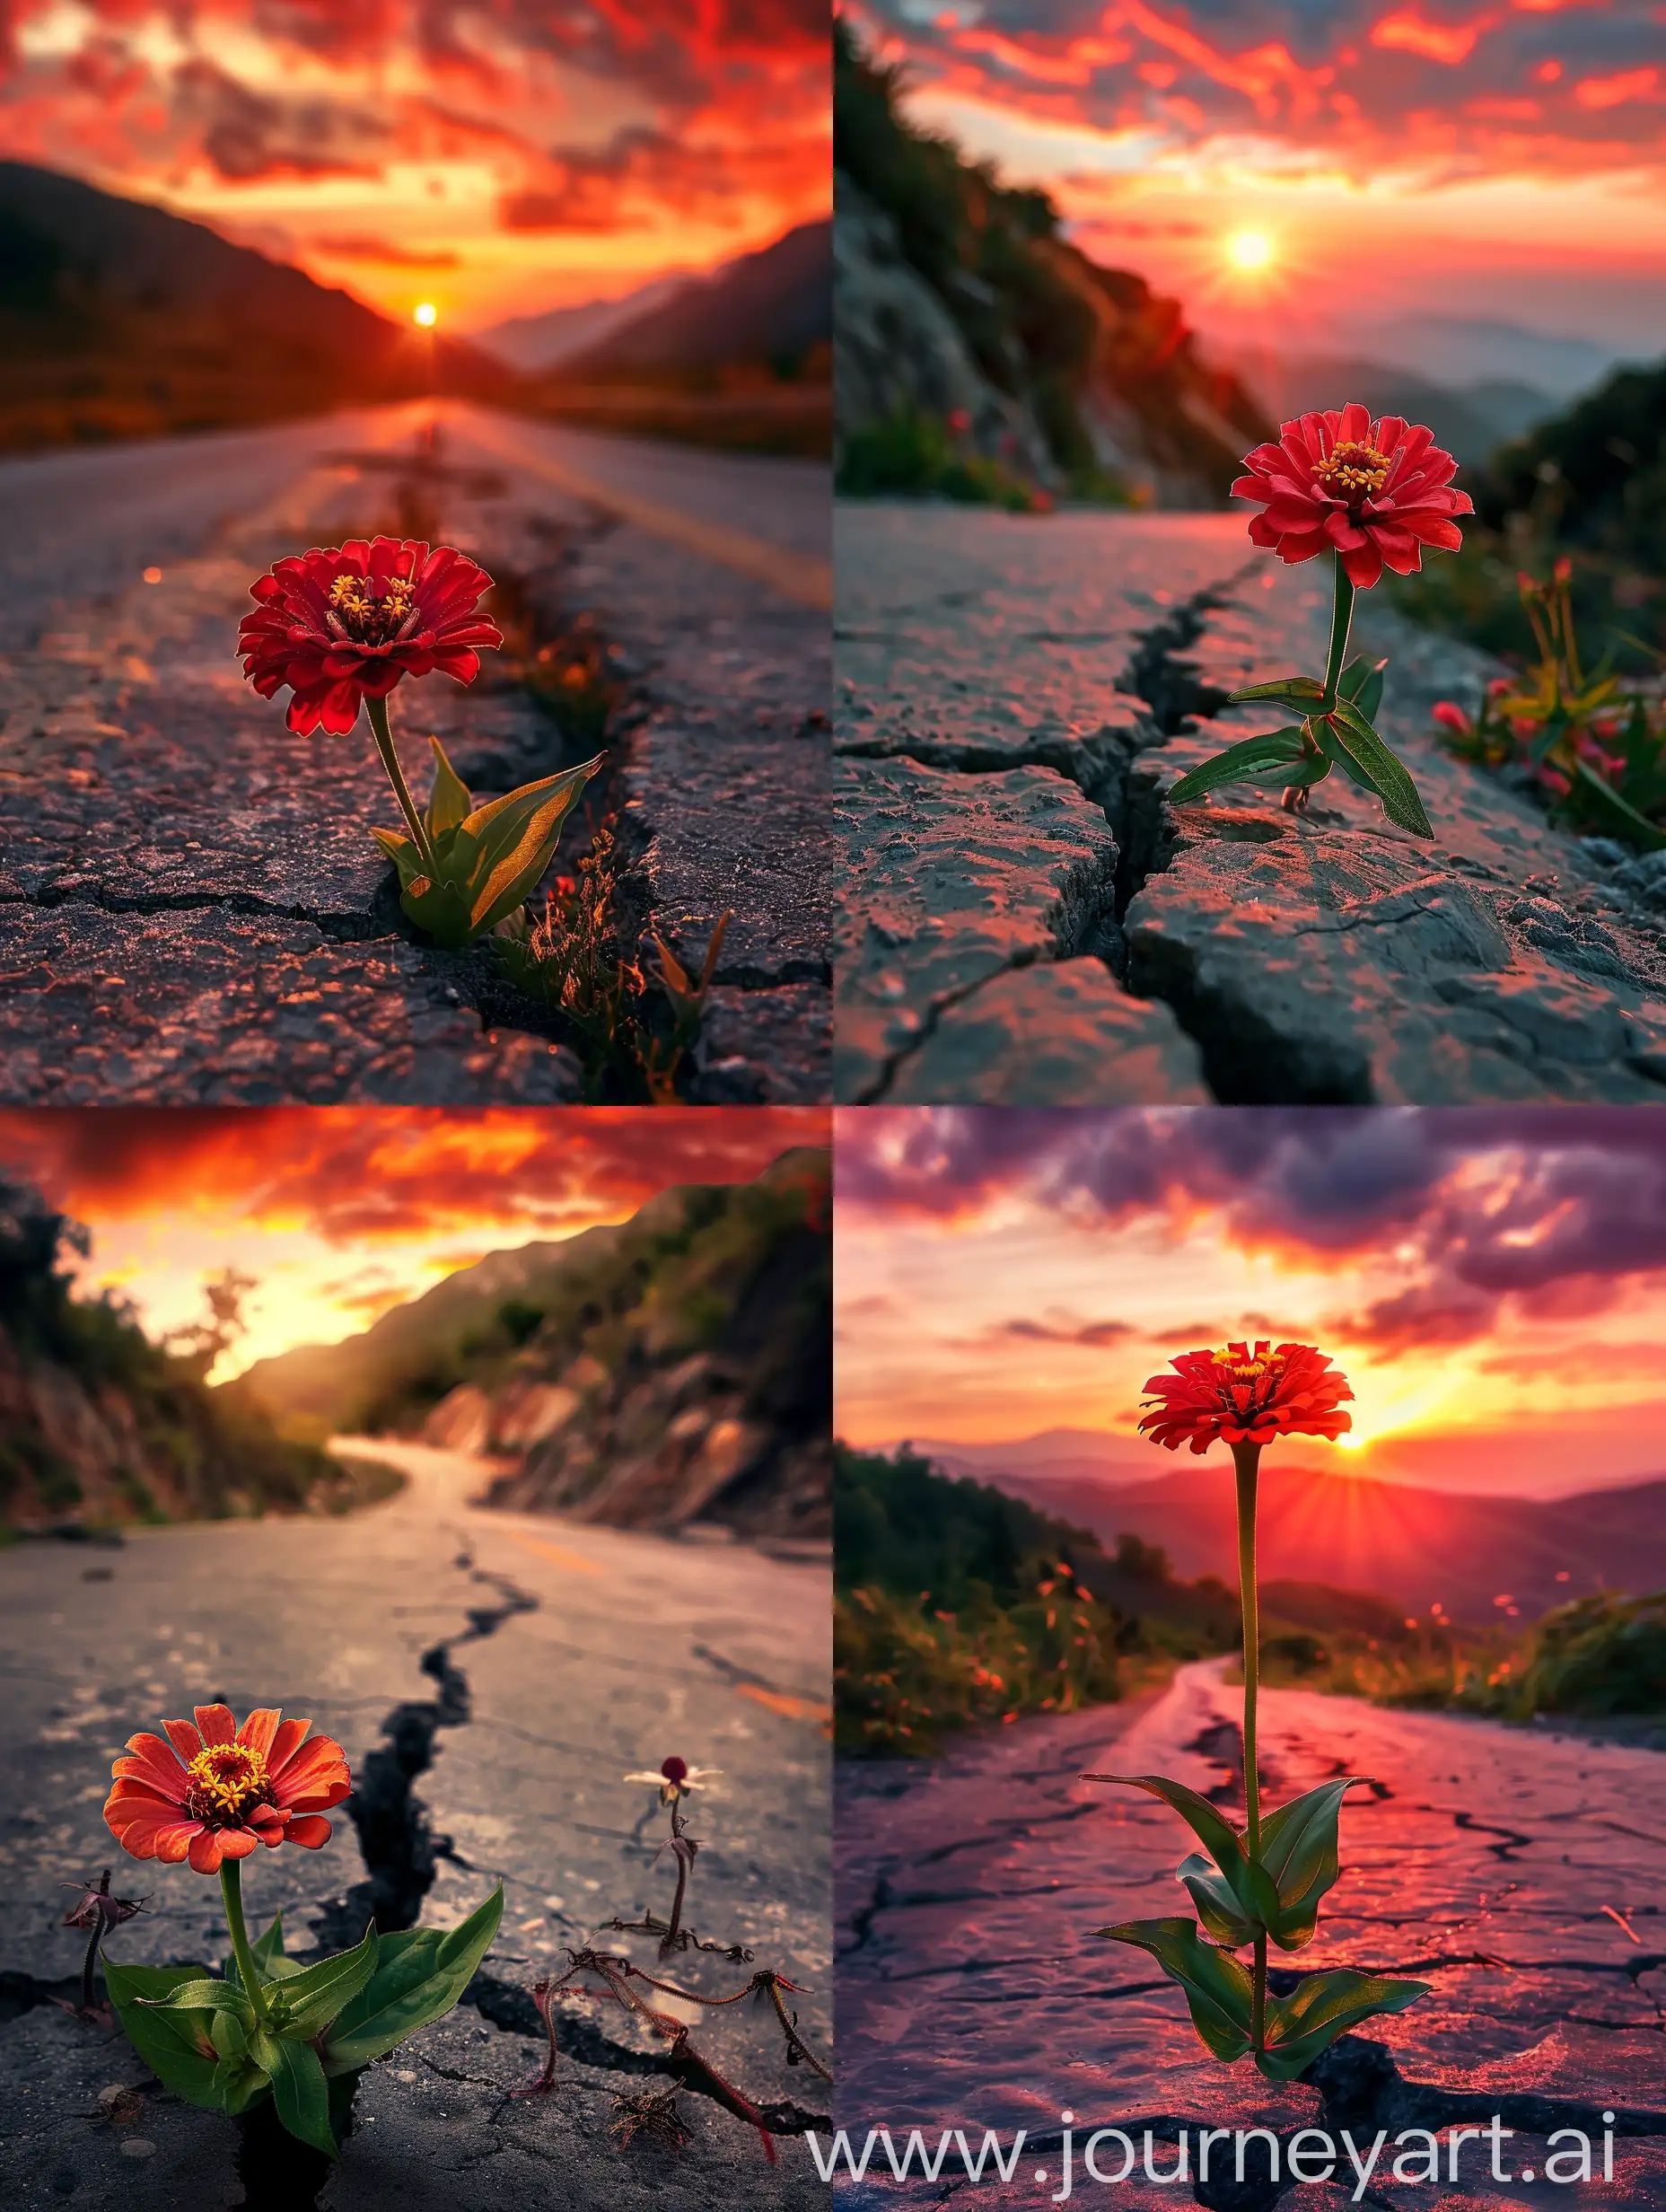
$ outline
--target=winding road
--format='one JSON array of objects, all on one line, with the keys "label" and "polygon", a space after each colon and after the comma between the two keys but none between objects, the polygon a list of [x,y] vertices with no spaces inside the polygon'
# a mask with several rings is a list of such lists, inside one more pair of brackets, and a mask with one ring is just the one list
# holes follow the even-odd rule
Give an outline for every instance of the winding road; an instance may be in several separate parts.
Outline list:
[{"label": "winding road", "polygon": [[[670,2170],[644,2145],[622,2153],[608,2137],[614,2095],[666,2086],[653,2039],[600,2004],[563,2014],[564,2065],[550,2097],[511,2102],[541,2060],[529,1987],[607,1918],[666,1907],[670,1880],[655,1793],[623,1778],[672,1752],[721,1772],[689,1821],[703,1845],[690,1889],[690,1918],[701,1933],[743,1943],[802,1988],[801,2023],[825,2053],[831,2021],[827,1572],[735,1545],[703,1545],[471,1506],[490,1463],[373,1438],[356,1448],[406,1471],[407,1488],[383,1505],[353,1515],[186,1525],[136,1532],[120,1549],[41,1542],[0,1551],[0,2201],[12,2212],[277,2204],[340,2212],[490,2212],[502,2206],[797,2206],[826,2199],[796,2129],[828,2107],[826,2085],[783,2061],[779,2041],[750,2006],[719,2014],[694,2041],[785,2129],[772,2167],[752,2132],[694,2094],[681,2099],[695,2140]],[[229,2123],[156,2093],[123,2040],[74,2021],[53,1999],[74,1996],[81,1938],[58,1927],[71,1882],[119,1859],[100,1816],[111,1758],[134,1731],[212,1698],[299,1711],[344,1744],[355,1774],[359,1825],[342,1816],[323,1851],[260,1853],[245,1875],[252,1921],[283,1909],[292,1950],[355,1940],[373,1909],[384,1926],[452,1923],[502,1879],[507,1898],[502,1930],[464,2006],[365,2076],[341,2165],[331,2175],[281,2169]],[[223,1955],[217,1887],[189,1871],[120,1861],[116,1888],[150,1901],[111,1941],[115,1955],[140,1962]],[[708,1993],[734,1987],[745,1971],[704,1958],[679,1970]],[[113,2124],[100,2123],[101,2089],[137,2088]]]},{"label": "winding road", "polygon": [[[1666,2204],[1666,1753],[1439,1714],[1401,1713],[1293,1690],[1262,1693],[1263,1802],[1276,1802],[1343,1772],[1370,1778],[1344,1803],[1341,1873],[1300,1970],[1347,1963],[1427,1979],[1433,1991],[1403,2014],[1368,2023],[1333,2076],[1281,2088],[1211,2061],[1194,2038],[1180,1995],[1136,1951],[1095,1938],[1102,1926],[1187,1910],[1173,1869],[1194,1842],[1176,1816],[1141,1793],[1080,1781],[1083,1770],[1168,1774],[1228,1807],[1242,1807],[1239,1697],[1217,1661],[1184,1666],[1163,1693],[1066,1716],[1027,1721],[958,1742],[939,1763],[842,1762],[837,1820],[841,2127],[908,2126],[1022,2129],[1057,2154],[1062,2111],[1087,2126],[1146,2127],[1171,2144],[1180,2129],[1313,2126],[1436,2129],[1502,2111],[1516,2165],[1541,2168],[1547,2130],[1570,2125],[1600,2137],[1602,2110],[1618,2111],[1615,2183],[1539,2190],[1551,2201],[1642,2211]],[[1442,2191],[1392,2186],[1372,2200],[1392,2208],[1533,2202],[1533,2187],[1488,2184],[1484,2155],[1460,2172],[1472,2185]],[[1136,2178],[1106,2202],[1169,2206],[1194,2192]],[[1197,2197],[1238,2212],[1267,2212],[1276,2193],[1251,2187],[1247,2194]],[[1041,2203],[1058,2181],[1034,2189],[1022,2180],[972,2198]],[[1339,2207],[1346,2196],[1302,2187],[1289,2200]],[[847,2202],[879,2199],[872,2179]]]}]

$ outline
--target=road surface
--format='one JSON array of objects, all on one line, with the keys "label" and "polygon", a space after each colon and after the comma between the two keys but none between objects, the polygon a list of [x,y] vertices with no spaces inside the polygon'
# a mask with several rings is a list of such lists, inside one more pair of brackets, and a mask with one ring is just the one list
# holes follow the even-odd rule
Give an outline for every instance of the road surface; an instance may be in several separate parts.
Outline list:
[{"label": "road surface", "polygon": [[[719,914],[733,909],[689,1092],[712,1103],[826,1095],[829,496],[825,472],[808,463],[689,452],[560,429],[453,401],[388,407],[265,431],[36,457],[0,465],[9,540],[0,561],[0,968],[5,1098],[17,1102],[564,1102],[580,1095],[580,1064],[534,1008],[506,988],[488,952],[442,954],[405,923],[367,825],[391,820],[392,803],[366,733],[299,740],[242,681],[232,647],[250,580],[280,555],[379,530],[460,542],[510,590],[532,650],[592,637],[615,698],[607,770],[555,864],[569,872],[604,810],[618,816],[627,943],[656,930],[697,968]],[[425,790],[428,734],[439,735],[478,794],[488,794],[589,755],[594,736],[564,730],[500,656],[486,655],[482,677],[466,691],[440,678],[401,687],[392,714],[408,773]]]},{"label": "road surface", "polygon": [[[723,1773],[689,1826],[704,1841],[689,1896],[697,1927],[747,1945],[804,1988],[802,2024],[825,2050],[830,2024],[827,1574],[736,1546],[706,1546],[470,1507],[487,1463],[373,1439],[364,1448],[409,1470],[403,1494],[359,1515],[181,1526],[136,1532],[120,1549],[33,1542],[0,1554],[4,1916],[0,1927],[0,2201],[8,2207],[218,2208],[267,2201],[234,2126],[153,2093],[115,2128],[92,2124],[101,2088],[145,2079],[125,2042],[72,2020],[49,1999],[71,1992],[81,1938],[58,1927],[68,1881],[119,1860],[117,1892],[148,1896],[151,1909],[111,1938],[115,1955],[143,1962],[224,1955],[216,1884],[189,1872],[121,1860],[100,1817],[111,1759],[132,1733],[213,1698],[307,1714],[346,1749],[371,1841],[368,1858],[346,1817],[323,1851],[261,1853],[244,1875],[251,1920],[282,1909],[293,1947],[355,1941],[374,1906],[393,1924],[453,1922],[503,1879],[507,1909],[469,2005],[365,2076],[343,2163],[317,2199],[326,2212],[636,2205],[787,2207],[822,2202],[805,2146],[789,2131],[772,2169],[750,2130],[688,2094],[696,2140],[674,2173],[609,2143],[613,2094],[662,2085],[644,2040],[615,2011],[574,2013],[566,2032],[573,2057],[551,2098],[508,2102],[541,2059],[527,1988],[607,1917],[667,1901],[657,1798],[622,1778],[675,1752]],[[701,2047],[784,2119],[826,2110],[826,2085],[783,2058],[749,2006],[721,2015]],[[408,1755],[409,1798],[384,1755],[394,1725]],[[288,2205],[309,2204],[323,2176],[285,2175]],[[699,1962],[700,1986],[725,1989],[734,1968]]]},{"label": "road surface", "polygon": [[1006,516],[919,504],[846,502],[837,514],[836,809],[846,881],[837,944],[836,1095],[844,1103],[1465,1103],[1488,1100],[1662,1102],[1666,1084],[1666,874],[1659,864],[1553,831],[1537,805],[1437,748],[1429,709],[1442,696],[1474,705],[1494,667],[1469,649],[1412,629],[1371,592],[1356,603],[1356,644],[1389,662],[1381,732],[1413,769],[1436,834],[1428,843],[1388,827],[1375,798],[1333,775],[1302,817],[1283,812],[1276,791],[1240,785],[1178,812],[1165,795],[1186,769],[1285,718],[1224,702],[1247,684],[1324,667],[1329,582],[1319,561],[1288,569],[1249,545],[1241,514]]},{"label": "road surface", "polygon": [[[1083,1770],[1168,1774],[1232,1809],[1242,1806],[1239,1696],[1213,1661],[1183,1668],[1162,1695],[1060,1718],[1029,1720],[958,1743],[940,1763],[844,1762],[837,1813],[840,2125],[1021,2127],[1057,2146],[1063,2110],[1092,2125],[1148,2126],[1171,2144],[1179,2127],[1300,2126],[1446,2129],[1482,2100],[1516,2130],[1514,2164],[1542,2168],[1545,2131],[1567,2125],[1601,2135],[1600,2111],[1621,2112],[1614,2185],[1553,2190],[1553,2201],[1643,2210],[1666,2202],[1666,1754],[1440,1715],[1398,1713],[1297,1690],[1263,1693],[1263,1803],[1277,1802],[1342,1772],[1371,1778],[1345,1801],[1341,1874],[1300,1970],[1347,1963],[1428,1979],[1434,1992],[1401,2015],[1368,2023],[1354,2042],[1387,2048],[1375,2076],[1345,2068],[1326,2086],[1267,2085],[1245,2066],[1221,2067],[1196,2043],[1180,1995],[1137,1952],[1094,1938],[1100,1926],[1187,1910],[1173,1869],[1194,1842],[1176,1816],[1142,1794],[1080,1781]],[[1485,2157],[1437,2199],[1443,2211],[1534,2199],[1485,2183]],[[1136,2181],[1105,2200],[1146,2208],[1193,2193]],[[1346,2193],[1299,2188],[1285,2201],[1340,2208]],[[1379,2203],[1429,2206],[1436,2191],[1391,2187]],[[1246,2197],[1197,2199],[1264,2212],[1273,2199],[1253,2189]],[[1039,2203],[1049,2191],[1015,2186],[995,2200]]]}]

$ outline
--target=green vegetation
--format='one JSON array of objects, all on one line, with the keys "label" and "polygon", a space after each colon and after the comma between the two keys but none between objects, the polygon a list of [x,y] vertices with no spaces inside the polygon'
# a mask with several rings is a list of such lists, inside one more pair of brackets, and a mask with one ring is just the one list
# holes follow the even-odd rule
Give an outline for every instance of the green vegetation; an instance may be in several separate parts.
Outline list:
[{"label": "green vegetation", "polygon": [[1172,1577],[1162,1550],[1125,1532],[1109,1555],[1095,1536],[983,1482],[947,1478],[905,1445],[891,1458],[835,1447],[835,1738],[841,1749],[864,1752],[931,1752],[945,1732],[976,1723],[1111,1700],[1152,1670],[1232,1649],[1239,1633],[1236,1595],[1214,1576],[1188,1584]]},{"label": "green vegetation", "polygon": [[1051,503],[1023,478],[995,461],[960,451],[945,425],[929,415],[906,409],[880,426],[854,431],[846,441],[840,466],[839,489],[847,496],[933,495],[967,503],[994,505],[1013,512],[1033,512]]},{"label": "green vegetation", "polygon": [[7,1415],[0,1443],[0,1520],[16,1529],[74,1520],[85,1526],[302,1509],[337,1479],[324,1453],[279,1436],[264,1413],[237,1384],[212,1391],[202,1380],[206,1364],[198,1348],[179,1355],[149,1340],[130,1312],[108,1294],[95,1300],[74,1296],[67,1260],[88,1252],[87,1233],[25,1188],[0,1181],[0,1391]]},{"label": "green vegetation", "polygon": [[[1027,408],[1073,496],[1127,505],[1129,487],[1101,464],[1091,426],[1095,392],[1111,396],[1139,417],[1144,443],[1160,464],[1193,472],[1224,495],[1242,452],[1269,429],[1235,377],[1211,372],[1199,361],[1177,302],[1156,296],[1138,276],[1098,267],[1063,239],[1057,210],[1046,192],[1002,185],[992,163],[969,162],[951,139],[918,127],[900,111],[901,71],[865,57],[845,21],[835,19],[834,151],[836,174],[849,180],[893,222],[905,260],[940,298],[987,383]],[[929,490],[1013,505],[1008,470],[989,476],[950,443],[947,427],[904,419],[888,426],[855,425],[840,469],[841,490]]]},{"label": "green vegetation", "polygon": [[1519,600],[1532,629],[1539,657],[1532,672],[1513,686],[1502,680],[1493,685],[1473,717],[1447,701],[1436,710],[1447,746],[1460,755],[1491,768],[1509,765],[1530,771],[1547,803],[1576,830],[1627,840],[1647,851],[1666,847],[1666,707],[1658,693],[1624,685],[1605,661],[1590,669],[1580,647],[1573,600],[1573,562],[1564,555],[1542,586],[1524,574],[1519,580]]},{"label": "green vegetation", "polygon": [[680,1187],[660,1194],[628,1222],[487,1258],[339,1345],[301,1349],[256,1365],[246,1378],[250,1391],[288,1433],[320,1440],[331,1434],[413,1430],[438,1402],[464,1382],[490,1392],[515,1377],[554,1378],[576,1367],[590,1389],[719,1347],[760,1413],[791,1406],[794,1419],[826,1421],[830,1286],[829,1161],[824,1150],[792,1150],[751,1183]]},{"label": "green vegetation", "polygon": [[1525,666],[1537,657],[1532,625],[1516,588],[1520,570],[1543,575],[1564,555],[1573,557],[1573,614],[1579,626],[1624,673],[1651,671],[1666,645],[1666,364],[1651,369],[1620,369],[1554,419],[1500,448],[1485,466],[1462,477],[1476,501],[1477,519],[1466,526],[1463,550],[1432,560],[1419,575],[1388,580],[1396,604],[1426,627],[1450,632]]}]

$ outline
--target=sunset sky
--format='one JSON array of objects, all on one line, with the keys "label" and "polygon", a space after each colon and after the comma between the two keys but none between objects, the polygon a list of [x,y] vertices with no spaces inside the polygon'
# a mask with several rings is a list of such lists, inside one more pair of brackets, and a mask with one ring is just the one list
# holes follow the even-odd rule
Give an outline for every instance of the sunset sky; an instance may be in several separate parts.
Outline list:
[{"label": "sunset sky", "polygon": [[403,319],[424,301],[438,307],[440,327],[464,329],[588,298],[613,296],[671,268],[702,268],[770,241],[794,222],[826,213],[829,198],[829,19],[814,0],[0,0],[0,155],[70,171],[108,190],[150,200],[272,252]]},{"label": "sunset sky", "polygon": [[1666,20],[1658,0],[857,0],[851,19],[885,57],[908,63],[913,114],[998,162],[1012,180],[1048,185],[1085,250],[1179,294],[1206,331],[1317,353],[1370,355],[1375,325],[1433,317],[1497,319],[1643,356],[1666,350]]},{"label": "sunset sky", "polygon": [[839,1429],[852,1442],[999,1443],[1063,1428],[1100,1431],[1153,1479],[1177,1462],[1135,1435],[1143,1384],[1175,1354],[1241,1338],[1311,1342],[1333,1355],[1354,1387],[1355,1434],[1342,1446],[1302,1441],[1310,1463],[1459,1489],[1552,1496],[1666,1470],[1666,1130],[1653,1113],[1573,1107],[1548,1110],[1132,1110],[1107,1112],[845,1110],[837,1118],[836,1225]]},{"label": "sunset sky", "polygon": [[827,1142],[829,1115],[811,1108],[434,1111],[421,1109],[296,1109],[0,1111],[0,1174],[31,1183],[92,1232],[92,1254],[80,1273],[89,1291],[108,1286],[132,1302],[153,1337],[204,1318],[203,1279],[229,1266],[259,1282],[248,1303],[249,1332],[221,1362],[215,1381],[294,1344],[335,1341],[486,1253],[627,1218],[656,1192],[675,1183],[751,1180],[790,1146]]}]

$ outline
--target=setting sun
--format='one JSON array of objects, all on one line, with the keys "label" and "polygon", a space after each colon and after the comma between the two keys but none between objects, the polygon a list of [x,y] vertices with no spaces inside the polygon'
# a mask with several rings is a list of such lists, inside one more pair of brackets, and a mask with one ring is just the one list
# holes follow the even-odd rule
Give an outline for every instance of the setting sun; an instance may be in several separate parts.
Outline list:
[{"label": "setting sun", "polygon": [[425,329],[432,329],[437,321],[437,310],[434,304],[425,302],[416,305],[413,311],[413,318],[416,324]]},{"label": "setting sun", "polygon": [[1272,259],[1272,241],[1265,233],[1248,230],[1231,233],[1225,241],[1226,258],[1234,268],[1245,271],[1258,270],[1268,267]]}]

